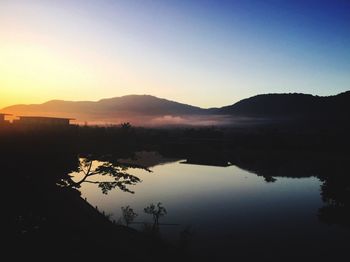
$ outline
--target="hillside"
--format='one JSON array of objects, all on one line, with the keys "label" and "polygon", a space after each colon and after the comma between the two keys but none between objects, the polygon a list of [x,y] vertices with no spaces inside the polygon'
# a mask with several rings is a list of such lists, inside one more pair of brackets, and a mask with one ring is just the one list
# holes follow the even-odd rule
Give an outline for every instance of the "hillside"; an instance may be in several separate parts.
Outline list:
[{"label": "hillside", "polygon": [[172,125],[188,125],[245,124],[264,123],[265,120],[282,121],[298,120],[337,121],[343,121],[350,117],[350,91],[348,91],[337,95],[325,97],[294,93],[290,94],[266,94],[254,96],[240,101],[234,104],[218,108],[205,109],[148,95],[131,95],[101,100],[96,102],[86,101],[82,101],[74,102],[70,101],[54,100],[41,104],[27,105],[16,105],[4,108],[1,112],[13,114],[18,116],[25,115],[46,116],[67,117],[77,119],[78,123],[88,122],[91,124],[118,124],[122,122],[130,122],[136,125],[149,126]]},{"label": "hillside", "polygon": [[26,115],[45,116],[68,117],[77,119],[80,122],[87,122],[95,124],[103,124],[108,123],[113,124],[126,121],[141,125],[158,125],[160,122],[168,124],[174,124],[172,123],[183,124],[190,120],[187,118],[199,117],[205,114],[206,110],[201,108],[176,102],[147,95],[129,95],[126,96],[100,100],[96,102],[86,101],[79,101],[75,102],[71,101],[53,100],[42,104],[22,105],[16,105],[4,108],[1,112],[13,114],[19,116]]},{"label": "hillside", "polygon": [[333,96],[324,97],[318,96],[314,96],[306,94],[272,94],[258,95],[250,98],[244,99],[232,105],[219,108],[213,111],[218,114],[251,117],[281,118],[298,117],[308,118],[309,117],[339,117],[348,116],[350,111],[350,91],[349,91]]}]

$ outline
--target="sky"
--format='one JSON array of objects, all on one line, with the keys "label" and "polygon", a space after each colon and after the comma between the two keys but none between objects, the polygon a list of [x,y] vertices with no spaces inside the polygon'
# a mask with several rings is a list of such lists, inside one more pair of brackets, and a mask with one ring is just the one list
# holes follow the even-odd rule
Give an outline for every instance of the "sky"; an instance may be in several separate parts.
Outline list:
[{"label": "sky", "polygon": [[41,103],[52,99],[73,100],[95,100],[131,94],[147,94],[207,108],[228,105],[256,94],[296,92],[318,95],[333,95],[350,89],[350,1],[331,0],[327,1],[317,0],[234,0],[230,1],[188,0],[113,0],[0,0],[0,108],[17,103]]}]

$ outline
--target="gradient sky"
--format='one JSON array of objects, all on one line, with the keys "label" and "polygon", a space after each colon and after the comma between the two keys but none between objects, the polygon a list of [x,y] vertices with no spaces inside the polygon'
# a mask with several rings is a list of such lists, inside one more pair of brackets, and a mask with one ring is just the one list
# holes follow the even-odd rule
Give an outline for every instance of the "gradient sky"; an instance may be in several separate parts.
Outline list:
[{"label": "gradient sky", "polygon": [[223,106],[256,94],[278,92],[300,92],[318,95],[331,95],[350,89],[350,0],[311,1],[263,0],[228,1],[152,0],[126,1],[80,0],[0,0],[0,107],[18,103],[40,103],[52,99],[77,100],[93,100],[130,94],[149,94],[203,107]]}]

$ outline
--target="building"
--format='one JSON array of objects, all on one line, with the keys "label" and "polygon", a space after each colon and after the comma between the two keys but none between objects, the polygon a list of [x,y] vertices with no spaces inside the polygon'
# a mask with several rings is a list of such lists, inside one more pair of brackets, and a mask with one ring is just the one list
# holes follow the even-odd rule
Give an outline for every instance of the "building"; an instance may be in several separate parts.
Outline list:
[{"label": "building", "polygon": [[0,125],[7,124],[10,122],[6,120],[5,117],[11,115],[9,114],[4,114],[0,113]]},{"label": "building", "polygon": [[70,125],[70,121],[75,119],[67,118],[48,117],[28,116],[19,116],[17,120],[14,120],[14,124],[20,125],[35,126],[68,126]]}]

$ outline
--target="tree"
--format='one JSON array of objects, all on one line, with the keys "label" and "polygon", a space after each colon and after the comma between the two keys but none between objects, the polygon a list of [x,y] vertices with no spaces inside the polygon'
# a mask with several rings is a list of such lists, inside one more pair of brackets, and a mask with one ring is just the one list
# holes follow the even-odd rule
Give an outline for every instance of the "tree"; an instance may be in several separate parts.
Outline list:
[{"label": "tree", "polygon": [[135,213],[133,209],[132,209],[129,205],[125,207],[121,207],[123,218],[126,225],[128,227],[130,223],[132,223],[134,220],[138,215],[139,214]]},{"label": "tree", "polygon": [[[78,172],[82,173],[83,177],[77,182],[73,180],[73,176],[69,176],[69,178],[61,181],[61,185],[74,188],[80,188],[82,183],[88,183],[97,184],[100,189],[101,189],[103,194],[107,194],[112,189],[118,188],[125,192],[135,193],[127,187],[130,185],[134,185],[142,181],[138,177],[127,173],[127,167],[114,164],[110,162],[101,162],[93,160],[89,158],[84,158],[79,160],[80,162]],[[88,179],[95,175],[98,178],[107,177],[102,181]],[[96,168],[96,164],[98,164]]]},{"label": "tree", "polygon": [[131,128],[131,124],[129,122],[125,122],[121,124],[121,126],[122,130],[127,131],[129,131]]},{"label": "tree", "polygon": [[148,206],[145,209],[144,207],[144,211],[147,215],[148,214],[152,215],[153,219],[154,222],[153,227],[159,226],[159,219],[167,214],[167,210],[164,208],[160,202],[158,202],[157,206],[154,204],[153,203]]}]

